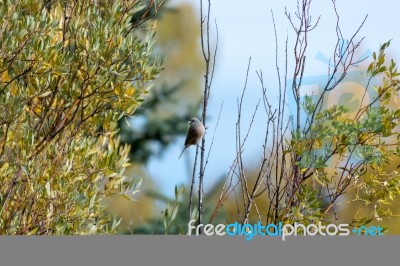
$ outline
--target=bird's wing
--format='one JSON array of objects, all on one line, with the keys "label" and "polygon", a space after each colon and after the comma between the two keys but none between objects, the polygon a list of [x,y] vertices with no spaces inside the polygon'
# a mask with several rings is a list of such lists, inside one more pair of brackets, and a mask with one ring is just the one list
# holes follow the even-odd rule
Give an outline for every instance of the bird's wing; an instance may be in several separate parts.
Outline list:
[{"label": "bird's wing", "polygon": [[195,141],[197,137],[196,130],[192,128],[190,128],[187,134],[184,145],[185,145],[185,149],[186,148],[191,145],[195,143],[192,141]]}]

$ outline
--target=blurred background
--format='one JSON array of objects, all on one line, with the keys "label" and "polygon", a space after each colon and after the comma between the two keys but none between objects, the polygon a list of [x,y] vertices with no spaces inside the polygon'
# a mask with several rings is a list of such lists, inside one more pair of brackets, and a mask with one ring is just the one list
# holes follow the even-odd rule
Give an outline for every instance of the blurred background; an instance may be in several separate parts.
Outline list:
[{"label": "blurred background", "polygon": [[[110,210],[122,219],[122,233],[163,233],[163,211],[169,202],[173,201],[175,186],[184,186],[184,195],[187,195],[195,152],[194,146],[186,150],[182,158],[178,160],[188,127],[186,122],[190,116],[199,116],[204,80],[204,62],[201,51],[200,32],[200,0],[169,0],[164,8],[156,14],[156,52],[165,55],[165,68],[140,110],[131,118],[120,121],[121,141],[131,145],[131,165],[127,171],[127,175],[142,178],[143,182],[136,201],[132,202],[122,198],[113,198],[110,204]],[[272,101],[277,97],[274,93],[277,83],[277,76],[275,66],[275,39],[271,11],[274,15],[278,40],[278,59],[280,64],[284,63],[284,49],[286,38],[288,38],[289,48],[295,37],[293,30],[284,13],[285,7],[291,12],[295,12],[297,0],[270,1],[260,0],[249,0],[240,4],[227,0],[212,1],[211,10],[211,20],[216,20],[219,37],[215,76],[210,97],[208,115],[207,145],[210,145],[211,139],[215,131],[215,138],[204,180],[206,200],[211,204],[219,195],[220,187],[235,156],[235,125],[237,117],[237,100],[240,96],[245,82],[247,64],[251,56],[251,62],[247,90],[244,100],[242,119],[242,124],[247,126],[251,121],[255,106],[262,96],[261,87],[255,71],[262,71]],[[344,37],[350,38],[367,14],[368,17],[357,38],[366,37],[358,50],[360,59],[379,49],[380,44],[392,39],[389,56],[399,63],[400,56],[396,49],[399,44],[398,27],[393,22],[397,12],[397,3],[393,0],[372,1],[350,0],[337,1],[337,10],[340,15],[340,23]],[[318,87],[319,78],[327,74],[329,61],[336,42],[336,18],[331,0],[322,0],[312,2],[311,12],[316,17],[321,16],[318,26],[309,36],[309,46],[307,55],[308,65],[305,75],[308,79],[307,89],[311,90]],[[264,120],[256,118],[244,151],[244,158],[250,175],[256,172],[257,163],[262,154]],[[347,92],[346,84],[362,88],[363,78],[359,76],[356,80],[348,80],[341,88],[342,94]],[[366,59],[357,69],[360,73],[367,68],[370,60]],[[340,96],[336,93],[329,96],[331,104],[340,100]],[[232,201],[232,209],[227,205],[225,212],[234,214],[236,206]],[[352,209],[342,208],[344,216],[352,217]],[[179,211],[184,219],[187,206],[182,206]],[[211,35],[215,45],[216,39],[216,30],[212,28]],[[390,233],[400,233],[400,228],[393,227]],[[218,127],[215,125],[221,108],[221,115]],[[398,221],[394,218],[388,225],[395,225]],[[259,207],[268,203],[258,202]],[[356,99],[346,99],[350,103]],[[395,98],[392,104],[397,105]]]}]

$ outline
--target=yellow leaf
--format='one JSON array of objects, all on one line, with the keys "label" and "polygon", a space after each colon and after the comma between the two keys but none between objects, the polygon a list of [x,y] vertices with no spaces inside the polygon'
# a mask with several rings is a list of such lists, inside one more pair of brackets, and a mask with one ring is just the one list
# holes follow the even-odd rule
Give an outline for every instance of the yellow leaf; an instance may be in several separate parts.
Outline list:
[{"label": "yellow leaf", "polygon": [[[14,96],[18,94],[18,86],[17,86],[15,81],[13,81],[8,85],[10,89],[12,95],[14,95]],[[11,80],[9,76],[8,71],[4,71],[1,77],[1,81],[4,83],[7,83],[11,81],[9,80]]]},{"label": "yellow leaf", "polygon": [[12,82],[10,85],[10,91],[13,96],[17,95],[18,93],[18,87],[15,82]]},{"label": "yellow leaf", "polygon": [[316,139],[314,142],[314,146],[313,144],[314,148],[318,149],[321,148],[322,148],[322,143],[320,139]]},{"label": "yellow leaf", "polygon": [[132,96],[133,95],[135,91],[135,87],[133,86],[129,86],[126,90],[126,91],[127,96]]},{"label": "yellow leaf", "polygon": [[10,79],[8,73],[8,71],[4,71],[1,79],[2,82],[8,82]]}]

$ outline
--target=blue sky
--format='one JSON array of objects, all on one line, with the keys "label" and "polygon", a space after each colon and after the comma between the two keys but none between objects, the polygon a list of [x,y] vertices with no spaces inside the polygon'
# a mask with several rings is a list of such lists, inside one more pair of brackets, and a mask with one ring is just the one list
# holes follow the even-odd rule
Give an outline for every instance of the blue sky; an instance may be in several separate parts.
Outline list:
[{"label": "blue sky", "polygon": [[[205,189],[211,186],[216,179],[227,173],[235,155],[235,125],[237,117],[237,99],[241,94],[243,88],[248,60],[252,57],[252,63],[249,76],[247,93],[244,100],[242,123],[246,131],[256,104],[261,96],[260,86],[255,70],[263,71],[266,87],[272,91],[277,87],[277,80],[275,68],[275,42],[271,14],[273,10],[277,29],[281,60],[284,55],[284,43],[287,35],[290,43],[295,37],[288,21],[284,14],[285,5],[290,12],[295,12],[297,0],[270,1],[260,0],[237,1],[227,0],[213,0],[211,16],[217,20],[219,32],[219,48],[217,58],[217,66],[208,111],[209,117],[206,143],[209,145],[215,128],[220,107],[223,101],[223,108],[220,122],[215,135],[215,139],[205,177]],[[337,0],[337,9],[340,16],[340,23],[344,37],[350,37],[358,27],[368,13],[368,18],[357,38],[366,37],[359,51],[361,56],[366,51],[377,51],[382,43],[392,39],[392,43],[389,50],[392,57],[399,62],[399,54],[395,48],[399,46],[399,28],[395,22],[398,15],[398,4],[393,0],[370,1],[352,0]],[[309,77],[327,75],[327,64],[316,58],[317,53],[330,57],[336,41],[335,28],[335,14],[330,0],[313,0],[311,10],[314,20],[321,15],[318,27],[309,35],[308,66],[305,76]],[[174,184],[182,184],[188,182],[187,169],[188,160],[193,160],[195,152],[194,146],[188,149],[179,161],[178,157],[183,146],[184,138],[182,137],[164,153],[162,157],[152,159],[147,166],[147,170],[162,190],[169,195],[173,195]],[[257,116],[243,155],[248,169],[255,167],[261,158],[263,131],[265,126],[261,116]],[[173,0],[171,4],[183,2],[192,3],[198,11],[200,0]],[[275,94],[271,92],[271,102],[277,98]],[[291,51],[289,46],[289,57]]]}]

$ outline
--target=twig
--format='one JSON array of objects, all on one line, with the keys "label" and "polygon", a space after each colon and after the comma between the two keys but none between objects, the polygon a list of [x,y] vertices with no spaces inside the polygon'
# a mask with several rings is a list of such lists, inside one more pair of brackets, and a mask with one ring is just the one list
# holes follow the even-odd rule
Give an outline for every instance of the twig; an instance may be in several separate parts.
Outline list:
[{"label": "twig", "polygon": [[192,177],[190,190],[189,201],[189,223],[192,219],[192,201],[193,191],[195,180],[195,176],[197,163],[198,153],[199,146],[196,146],[196,153],[194,163]]},{"label": "twig", "polygon": [[[210,30],[210,20],[211,4],[211,0],[207,0],[207,14],[205,17],[203,14],[203,0],[200,0],[200,8],[201,30],[201,43],[202,51],[206,67],[205,76],[204,74],[205,79],[203,95],[202,121],[205,128],[207,128],[206,122],[207,114],[207,109],[209,97],[213,80],[215,67],[217,49],[218,45],[218,29],[217,24],[215,21],[216,30],[216,34],[217,40],[214,51],[214,55],[211,55]],[[204,136],[201,143],[200,160],[199,184],[198,195],[198,224],[202,224],[203,212],[203,183],[205,172],[205,168],[206,164],[205,159],[205,147],[206,137]],[[202,228],[199,233],[202,234]]]}]

